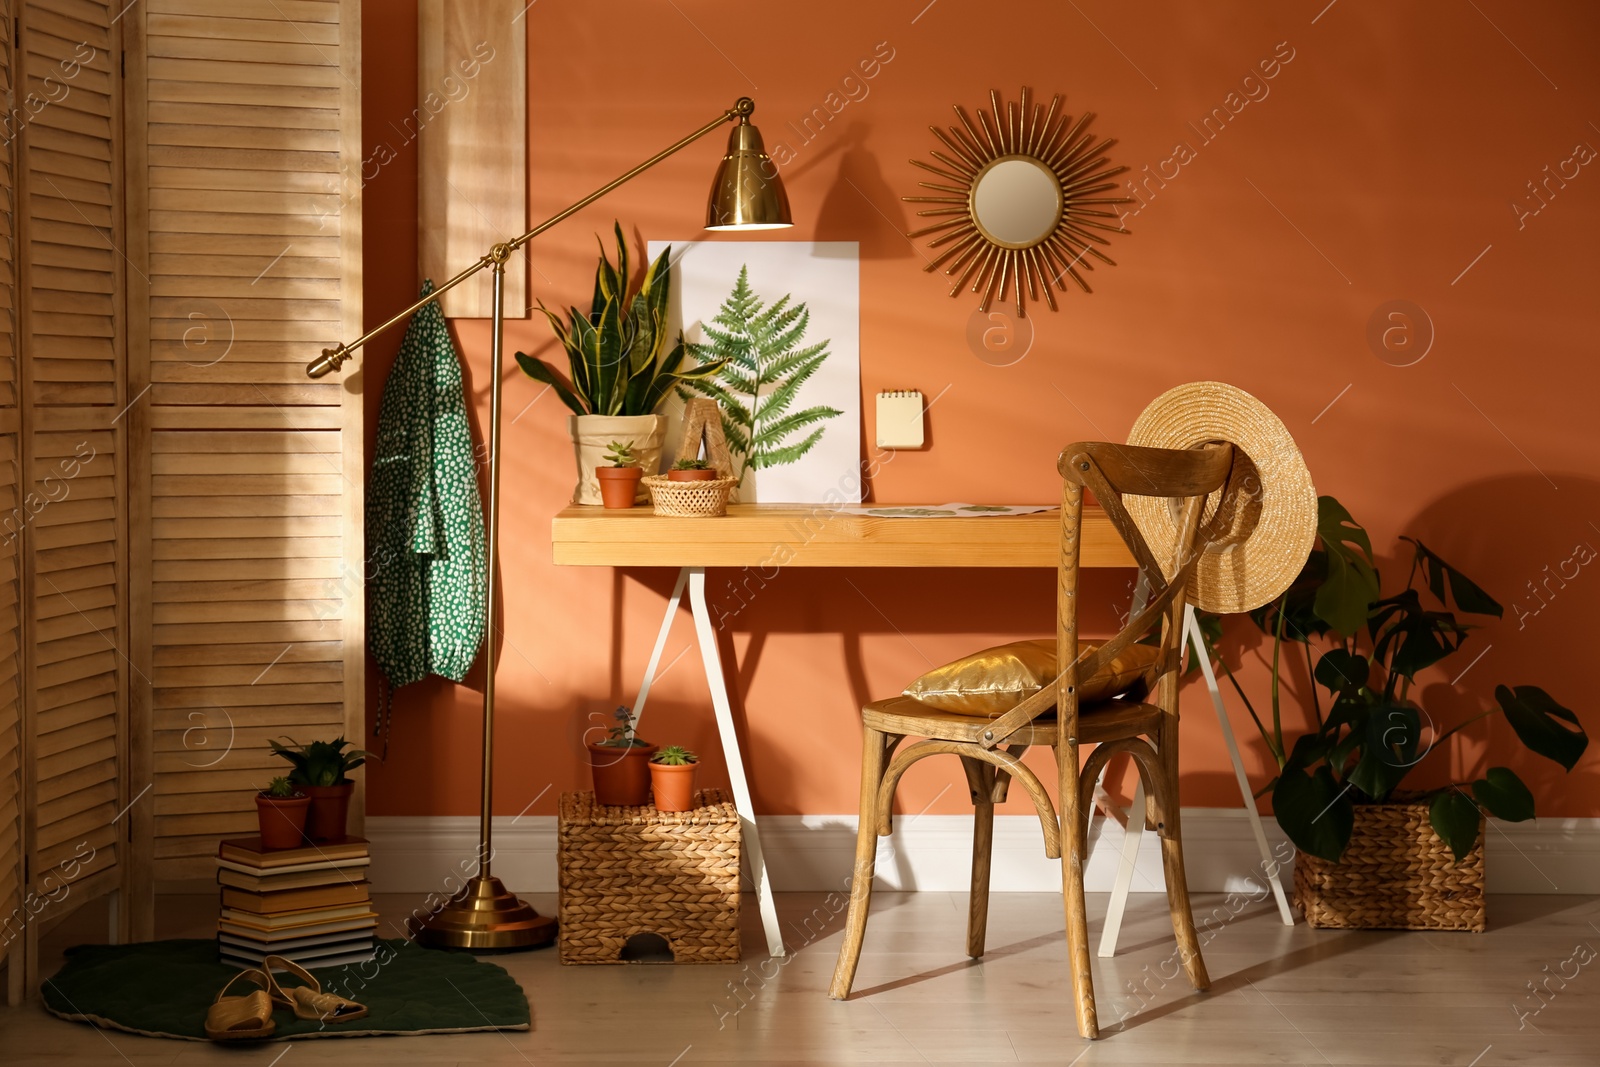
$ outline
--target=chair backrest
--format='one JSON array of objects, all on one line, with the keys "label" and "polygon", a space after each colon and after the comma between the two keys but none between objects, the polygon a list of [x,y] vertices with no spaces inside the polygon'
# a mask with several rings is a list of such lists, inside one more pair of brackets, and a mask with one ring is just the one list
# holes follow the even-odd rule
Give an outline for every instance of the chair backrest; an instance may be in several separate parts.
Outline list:
[{"label": "chair backrest", "polygon": [[[1233,458],[1233,446],[1219,442],[1184,451],[1099,442],[1080,442],[1063,449],[1057,467],[1063,478],[1058,586],[1058,662],[1063,666],[1056,681],[997,719],[983,741],[990,748],[1051,707],[1056,707],[1064,732],[1077,715],[1077,679],[1087,678],[1160,623],[1160,652],[1152,674],[1173,679],[1182,645],[1180,635],[1185,589],[1206,541],[1206,533],[1219,527],[1214,520],[1202,528],[1200,521],[1207,497],[1228,485]],[[1086,656],[1077,653],[1079,552],[1085,488],[1091,491],[1137,562],[1147,599],[1133,608],[1119,633]],[[1161,560],[1122,504],[1124,495],[1168,497],[1181,507],[1176,543],[1164,548],[1171,573],[1164,571]],[[1164,683],[1157,701],[1170,712],[1175,712],[1176,685]],[[1218,513],[1236,504],[1225,496],[1218,504]]]}]

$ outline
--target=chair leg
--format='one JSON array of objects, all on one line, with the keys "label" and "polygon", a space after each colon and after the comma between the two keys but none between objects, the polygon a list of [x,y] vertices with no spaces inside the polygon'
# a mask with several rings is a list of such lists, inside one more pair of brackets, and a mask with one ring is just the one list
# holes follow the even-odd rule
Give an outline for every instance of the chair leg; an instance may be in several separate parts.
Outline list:
[{"label": "chair leg", "polygon": [[1057,748],[1059,805],[1061,810],[1060,829],[1062,840],[1063,900],[1066,936],[1078,1027],[1081,1035],[1087,1039],[1096,1039],[1099,1034],[1094,995],[1084,890],[1083,871],[1087,824],[1081,809],[1079,749],[1075,739],[1063,739]]},{"label": "chair leg", "polygon": [[877,795],[886,770],[888,754],[899,739],[864,726],[861,784],[856,850],[850,885],[850,898],[843,939],[829,993],[830,998],[841,1001],[849,995],[858,966],[870,903],[875,867],[875,855],[880,826],[886,822],[886,812],[877,811]]},{"label": "chair leg", "polygon": [[963,757],[962,761],[969,781],[974,809],[974,822],[967,944],[968,957],[979,959],[984,955],[986,937],[997,768],[980,760]]},{"label": "chair leg", "polygon": [[1159,812],[1158,824],[1167,894],[1174,931],[1187,975],[1194,989],[1209,989],[1210,981],[1202,956],[1187,886],[1182,845],[1176,755],[1178,749],[1175,724],[1173,728],[1165,731],[1158,749],[1159,781],[1150,783],[1150,792]]}]

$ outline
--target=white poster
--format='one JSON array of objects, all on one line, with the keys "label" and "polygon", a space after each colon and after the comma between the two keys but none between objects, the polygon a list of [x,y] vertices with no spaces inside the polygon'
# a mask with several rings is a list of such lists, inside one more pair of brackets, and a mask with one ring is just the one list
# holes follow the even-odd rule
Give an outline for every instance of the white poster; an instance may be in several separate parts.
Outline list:
[{"label": "white poster", "polygon": [[[691,348],[685,367],[724,358],[726,365],[705,381],[684,383],[690,397],[708,396],[720,402],[740,502],[840,504],[861,500],[861,444],[858,247],[855,242],[695,241],[673,243],[669,338],[681,329]],[[680,439],[683,401],[677,390],[662,410],[669,416],[667,455],[674,456]],[[648,255],[657,257],[669,242],[651,241]]]}]

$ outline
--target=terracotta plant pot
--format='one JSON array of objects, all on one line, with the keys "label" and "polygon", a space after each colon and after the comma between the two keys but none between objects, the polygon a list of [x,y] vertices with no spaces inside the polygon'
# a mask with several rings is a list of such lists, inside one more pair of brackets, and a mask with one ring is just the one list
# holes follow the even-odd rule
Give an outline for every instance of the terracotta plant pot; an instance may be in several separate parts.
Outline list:
[{"label": "terracotta plant pot", "polygon": [[339,840],[347,835],[348,812],[355,784],[352,780],[330,786],[300,786],[310,799],[309,815],[306,821],[306,836],[313,841]]},{"label": "terracotta plant pot", "polygon": [[603,805],[629,807],[641,806],[648,803],[651,779],[649,759],[658,750],[656,745],[648,745],[625,748],[606,746],[591,742],[586,744],[589,754],[596,802]]},{"label": "terracotta plant pot", "polygon": [[669,765],[651,762],[649,766],[655,806],[660,812],[684,812],[694,809],[694,786],[697,763],[690,763],[679,765]]},{"label": "terracotta plant pot", "polygon": [[[597,506],[603,502],[596,470],[611,462],[606,456],[612,442],[621,442],[633,446],[633,452],[643,472],[653,474],[659,471],[667,421],[664,415],[638,416],[571,415],[568,420],[575,451],[578,478],[572,503]],[[635,494],[635,503],[647,503],[647,497],[640,485]]]},{"label": "terracotta plant pot", "polygon": [[667,472],[668,480],[678,482],[708,481],[717,479],[720,475],[720,471],[710,468],[705,469],[672,469]]},{"label": "terracotta plant pot", "polygon": [[279,849],[300,847],[304,843],[303,839],[311,798],[304,795],[287,798],[280,798],[257,794],[256,799],[260,835],[264,849]]},{"label": "terracotta plant pot", "polygon": [[594,472],[598,480],[603,506],[608,509],[622,509],[634,507],[642,470],[637,467],[598,467]]}]

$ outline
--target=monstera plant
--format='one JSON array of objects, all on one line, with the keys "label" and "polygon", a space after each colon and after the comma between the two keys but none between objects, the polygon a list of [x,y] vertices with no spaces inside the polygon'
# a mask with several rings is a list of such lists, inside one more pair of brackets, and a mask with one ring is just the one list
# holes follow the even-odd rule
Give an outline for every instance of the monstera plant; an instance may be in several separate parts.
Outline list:
[{"label": "monstera plant", "polygon": [[[1466,618],[1499,618],[1504,609],[1493,597],[1419,540],[1402,537],[1412,548],[1408,579],[1399,592],[1383,597],[1368,534],[1331,495],[1319,498],[1319,542],[1295,583],[1281,597],[1250,615],[1271,640],[1272,673],[1270,726],[1238,690],[1280,769],[1269,788],[1277,821],[1300,851],[1337,862],[1351,838],[1355,806],[1407,800],[1428,804],[1431,827],[1460,861],[1476,845],[1482,813],[1511,822],[1534,817],[1533,793],[1510,767],[1490,765],[1482,777],[1421,791],[1401,790],[1407,775],[1456,734],[1486,718],[1503,715],[1521,745],[1571,771],[1585,750],[1588,738],[1576,715],[1536,685],[1495,686],[1495,705],[1452,725],[1436,724],[1415,699],[1416,676],[1463,649],[1476,626]],[[1285,653],[1298,644],[1314,683],[1311,694],[1314,729],[1287,742],[1283,727],[1279,692]],[[1318,688],[1328,693],[1325,709]]]}]

